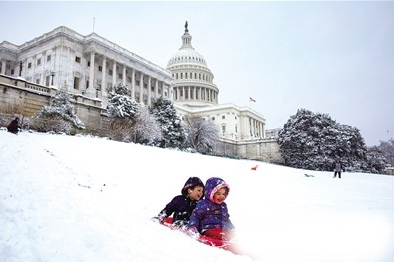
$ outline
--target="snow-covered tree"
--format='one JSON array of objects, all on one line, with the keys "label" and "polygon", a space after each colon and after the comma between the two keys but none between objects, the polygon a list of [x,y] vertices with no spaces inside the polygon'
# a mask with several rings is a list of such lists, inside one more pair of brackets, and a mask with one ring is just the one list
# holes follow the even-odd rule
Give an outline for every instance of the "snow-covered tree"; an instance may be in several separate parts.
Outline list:
[{"label": "snow-covered tree", "polygon": [[[63,132],[70,133],[71,124],[75,128],[81,129],[85,128],[84,124],[78,117],[74,112],[74,108],[70,100],[70,95],[68,91],[66,82],[65,81],[53,98],[52,104],[49,106],[44,106],[40,111],[35,114],[34,118],[39,119],[39,120],[35,125],[43,127],[43,131],[48,131]],[[49,129],[51,130],[44,130]]]},{"label": "snow-covered tree", "polygon": [[109,129],[111,130],[109,136],[113,139],[118,141],[131,142],[132,140],[132,128],[135,123],[135,118],[138,111],[137,103],[128,96],[128,90],[126,86],[120,84],[114,88],[114,92],[109,94],[110,97],[108,101],[107,110],[108,115],[112,118]]},{"label": "snow-covered tree", "polygon": [[181,148],[181,147],[185,140],[185,131],[182,122],[175,109],[172,101],[167,98],[161,97],[152,104],[151,112],[160,125],[163,137],[157,141],[156,145],[165,148],[169,147],[176,148]]},{"label": "snow-covered tree", "polygon": [[213,148],[216,143],[219,139],[219,130],[217,126],[213,122],[204,120],[201,116],[196,116],[194,117],[190,117],[186,119],[185,123],[185,127],[187,136],[185,141],[186,147],[194,148],[197,152],[204,153],[213,153]]},{"label": "snow-covered tree", "polygon": [[373,173],[378,173],[383,174],[385,170],[386,166],[386,164],[388,161],[381,150],[380,150],[378,146],[372,146],[374,147],[369,147],[367,151],[366,158],[367,168],[366,166],[365,171]]},{"label": "snow-covered tree", "polygon": [[132,120],[135,116],[138,110],[138,107],[136,102],[130,98],[127,94],[127,87],[120,84],[115,88],[115,92],[109,94],[110,96],[107,107],[107,111],[110,117],[125,119]]},{"label": "snow-covered tree", "polygon": [[154,117],[149,111],[146,107],[140,107],[137,113],[135,118],[135,122],[132,129],[132,133],[133,141],[137,143],[150,144],[154,144],[154,141],[158,141],[162,139],[162,135],[160,125]]},{"label": "snow-covered tree", "polygon": [[280,151],[285,161],[286,165],[299,168],[318,170],[330,170],[335,159],[340,158],[344,166],[348,170],[360,170],[365,167],[365,163],[366,147],[358,129],[345,125],[340,125],[327,114],[316,113],[303,109],[299,109],[296,115],[291,116],[279,134],[278,143],[280,147]]},{"label": "snow-covered tree", "polygon": [[392,166],[394,166],[394,139],[392,138],[388,140],[390,141],[380,141],[380,145],[378,147],[379,151],[380,150],[387,160],[387,163],[391,165]]}]

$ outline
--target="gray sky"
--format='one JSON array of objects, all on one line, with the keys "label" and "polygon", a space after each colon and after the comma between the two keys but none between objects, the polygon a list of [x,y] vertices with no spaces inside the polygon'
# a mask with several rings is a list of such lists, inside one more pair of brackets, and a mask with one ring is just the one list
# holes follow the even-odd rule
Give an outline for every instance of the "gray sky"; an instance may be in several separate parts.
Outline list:
[{"label": "gray sky", "polygon": [[[267,128],[283,127],[287,120],[301,108],[328,114],[337,122],[359,128],[367,146],[378,145],[380,140],[386,141],[394,136],[394,2],[258,2],[237,2],[233,1],[197,2],[178,1],[140,2],[130,1],[110,2],[96,1],[80,2],[76,1],[66,2],[49,1],[43,2],[16,2],[0,0],[0,42],[4,40],[19,45],[63,25],[68,27],[83,35],[89,35],[93,30],[101,36],[165,68],[169,59],[181,47],[185,21],[188,21],[193,46],[206,60],[214,76],[214,82],[219,89],[219,103],[233,103],[239,106],[248,106],[265,116]],[[249,102],[249,97],[254,98],[257,102]]]}]

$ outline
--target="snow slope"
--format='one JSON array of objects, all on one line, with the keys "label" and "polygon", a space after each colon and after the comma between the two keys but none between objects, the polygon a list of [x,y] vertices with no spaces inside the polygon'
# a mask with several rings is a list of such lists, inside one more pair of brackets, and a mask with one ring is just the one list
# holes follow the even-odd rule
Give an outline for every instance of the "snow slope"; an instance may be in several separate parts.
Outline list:
[{"label": "snow slope", "polygon": [[[0,262],[35,262],[42,261],[65,262],[135,261],[192,262],[210,261],[323,262],[362,262],[394,262],[394,177],[379,175],[344,173],[342,179],[333,179],[331,172],[316,172],[290,168],[253,161],[228,159],[111,141],[103,138],[56,135],[23,132],[16,136],[0,129]],[[181,189],[186,179],[191,176],[198,176],[204,181],[214,175],[226,180],[232,188],[227,202],[232,221],[237,229],[237,241],[248,256],[238,256],[226,251],[201,244],[179,232],[173,231],[150,221]],[[255,172],[250,169],[256,164],[260,165]]]}]

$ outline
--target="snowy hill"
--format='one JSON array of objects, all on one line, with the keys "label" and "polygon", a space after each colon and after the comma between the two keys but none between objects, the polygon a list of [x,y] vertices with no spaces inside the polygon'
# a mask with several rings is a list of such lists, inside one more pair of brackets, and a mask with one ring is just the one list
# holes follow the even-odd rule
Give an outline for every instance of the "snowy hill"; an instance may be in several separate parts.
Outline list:
[{"label": "snowy hill", "polygon": [[[342,179],[333,179],[331,172],[316,172],[290,168],[252,161],[227,159],[111,141],[102,138],[65,136],[23,132],[16,136],[0,129],[0,262],[35,262],[42,261],[65,262],[155,261],[172,262],[231,261],[302,262],[361,262],[394,262],[394,177],[379,175],[344,173]],[[201,244],[179,232],[173,231],[150,221],[181,189],[186,179],[191,176],[198,176],[204,181],[213,176],[221,177],[229,183],[231,190],[227,203],[232,221],[237,229],[237,239],[241,247],[249,256],[240,256]],[[250,169],[256,164],[260,165],[256,171]]]}]

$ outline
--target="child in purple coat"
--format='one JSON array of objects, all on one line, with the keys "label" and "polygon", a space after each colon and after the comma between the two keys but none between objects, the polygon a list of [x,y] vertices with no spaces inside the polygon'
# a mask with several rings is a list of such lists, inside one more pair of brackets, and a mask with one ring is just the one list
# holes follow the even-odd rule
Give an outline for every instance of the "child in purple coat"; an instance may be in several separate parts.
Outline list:
[{"label": "child in purple coat", "polygon": [[165,219],[173,214],[173,220],[172,222],[175,226],[182,227],[187,225],[191,214],[197,203],[200,200],[204,193],[204,185],[202,181],[197,177],[190,177],[186,182],[184,186],[181,191],[182,194],[177,196],[173,198],[171,202],[167,204],[163,210],[156,217],[152,218],[152,220],[159,223],[163,223]]},{"label": "child in purple coat", "polygon": [[233,232],[234,226],[230,220],[226,203],[223,201],[227,198],[230,189],[228,184],[223,179],[215,177],[207,179],[205,186],[205,197],[197,203],[197,207],[193,211],[188,224],[188,233],[194,236],[198,236],[200,234],[213,238],[223,240],[230,240],[233,236]]}]

